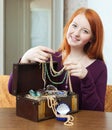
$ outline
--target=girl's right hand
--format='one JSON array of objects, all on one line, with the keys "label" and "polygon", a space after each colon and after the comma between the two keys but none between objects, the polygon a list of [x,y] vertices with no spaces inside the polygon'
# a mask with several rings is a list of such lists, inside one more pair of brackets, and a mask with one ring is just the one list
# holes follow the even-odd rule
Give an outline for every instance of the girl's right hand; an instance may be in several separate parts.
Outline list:
[{"label": "girl's right hand", "polygon": [[32,48],[27,51],[26,52],[23,56],[20,62],[21,63],[31,63],[38,62],[42,63],[47,61],[50,56],[50,54],[54,54],[56,52],[51,49],[47,47],[43,46],[38,46],[33,48]]}]

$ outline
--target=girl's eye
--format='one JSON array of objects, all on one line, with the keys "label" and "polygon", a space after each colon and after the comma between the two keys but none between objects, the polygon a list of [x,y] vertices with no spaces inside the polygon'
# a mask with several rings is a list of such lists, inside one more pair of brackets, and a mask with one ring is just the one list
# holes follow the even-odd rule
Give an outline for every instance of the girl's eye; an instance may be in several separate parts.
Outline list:
[{"label": "girl's eye", "polygon": [[78,27],[76,24],[71,25],[75,28]]},{"label": "girl's eye", "polygon": [[88,34],[89,33],[88,30],[84,29],[82,30],[83,32]]}]

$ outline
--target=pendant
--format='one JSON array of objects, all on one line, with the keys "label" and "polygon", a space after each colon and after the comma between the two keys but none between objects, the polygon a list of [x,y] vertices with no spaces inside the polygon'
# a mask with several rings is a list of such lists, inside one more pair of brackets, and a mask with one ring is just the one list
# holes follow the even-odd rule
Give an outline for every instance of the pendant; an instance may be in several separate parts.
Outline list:
[{"label": "pendant", "polygon": [[68,87],[68,85],[65,85],[66,90]]}]

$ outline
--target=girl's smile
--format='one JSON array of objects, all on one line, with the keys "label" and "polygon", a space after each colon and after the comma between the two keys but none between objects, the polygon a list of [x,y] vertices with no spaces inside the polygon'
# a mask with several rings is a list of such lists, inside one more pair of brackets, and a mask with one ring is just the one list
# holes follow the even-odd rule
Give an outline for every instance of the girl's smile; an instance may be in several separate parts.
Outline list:
[{"label": "girl's smile", "polygon": [[89,23],[87,19],[84,14],[80,14],[76,16],[73,20],[68,29],[67,36],[67,40],[70,46],[76,46],[78,45],[83,46],[91,40],[92,34],[91,28]]}]

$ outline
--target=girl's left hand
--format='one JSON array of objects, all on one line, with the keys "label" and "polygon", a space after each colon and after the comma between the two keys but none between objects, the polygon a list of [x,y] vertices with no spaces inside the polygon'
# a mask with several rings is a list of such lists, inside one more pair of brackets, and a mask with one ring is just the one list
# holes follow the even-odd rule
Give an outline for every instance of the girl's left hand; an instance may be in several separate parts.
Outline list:
[{"label": "girl's left hand", "polygon": [[65,69],[69,72],[71,76],[75,76],[80,78],[81,79],[85,78],[88,72],[88,70],[79,62],[68,61],[64,63],[64,65]]}]

